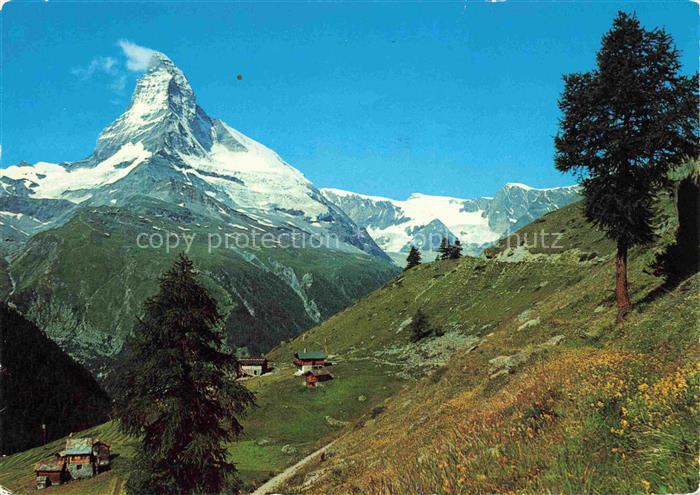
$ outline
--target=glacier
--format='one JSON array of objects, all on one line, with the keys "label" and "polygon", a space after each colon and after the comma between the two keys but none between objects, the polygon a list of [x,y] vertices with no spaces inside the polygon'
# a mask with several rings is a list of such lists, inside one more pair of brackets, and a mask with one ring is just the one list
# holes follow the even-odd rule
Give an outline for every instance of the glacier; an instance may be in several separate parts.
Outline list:
[{"label": "glacier", "polygon": [[459,239],[467,254],[477,255],[491,244],[548,212],[562,207],[580,198],[580,187],[575,185],[555,188],[538,189],[519,183],[507,183],[494,196],[469,199],[414,193],[405,200],[396,200],[384,197],[366,195],[339,189],[327,188],[321,190],[322,194],[341,208],[361,227],[365,228],[375,242],[400,265],[403,261],[412,244],[420,247],[425,254],[435,253],[442,238]]}]

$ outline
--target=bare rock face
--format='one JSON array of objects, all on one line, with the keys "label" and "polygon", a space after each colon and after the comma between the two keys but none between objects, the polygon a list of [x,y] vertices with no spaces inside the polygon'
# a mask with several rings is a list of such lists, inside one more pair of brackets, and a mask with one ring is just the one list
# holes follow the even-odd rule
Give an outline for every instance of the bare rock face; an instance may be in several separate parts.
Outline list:
[{"label": "bare rock face", "polygon": [[288,445],[284,445],[281,449],[281,452],[288,455],[292,455],[296,453],[297,453],[298,449],[290,444],[286,444]]},{"label": "bare rock face", "polygon": [[501,375],[512,373],[515,368],[527,361],[532,354],[532,351],[522,351],[515,354],[507,356],[498,356],[488,361],[490,365],[489,371],[491,374],[491,379]]},{"label": "bare rock face", "polygon": [[341,427],[345,426],[350,423],[349,422],[336,419],[330,416],[325,416],[325,420],[328,425],[334,427]]},{"label": "bare rock face", "polygon": [[525,329],[535,327],[539,325],[540,323],[540,318],[536,318],[525,321],[522,325],[519,326],[517,330],[521,331]]}]

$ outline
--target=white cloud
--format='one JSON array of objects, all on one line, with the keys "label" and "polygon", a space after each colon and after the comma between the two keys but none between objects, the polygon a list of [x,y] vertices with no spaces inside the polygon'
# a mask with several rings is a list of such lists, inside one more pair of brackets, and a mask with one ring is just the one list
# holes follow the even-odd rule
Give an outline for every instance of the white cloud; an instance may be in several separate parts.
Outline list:
[{"label": "white cloud", "polygon": [[99,56],[92,59],[90,63],[85,66],[71,69],[71,73],[83,81],[89,81],[96,77],[100,77],[100,81],[107,81],[111,90],[118,94],[122,94],[126,86],[127,78],[119,63],[115,58],[107,56]]},{"label": "white cloud", "polygon": [[94,78],[99,81],[108,84],[110,89],[115,93],[119,95],[123,94],[129,79],[127,71],[141,72],[147,70],[153,55],[157,51],[143,47],[122,38],[117,44],[121,49],[126,59],[125,63],[119,61],[113,57],[109,56],[98,56],[93,58],[88,65],[72,68],[70,72],[82,81],[88,81]]},{"label": "white cloud", "polygon": [[90,79],[95,73],[100,72],[113,76],[118,75],[117,61],[111,57],[96,57],[86,66],[71,69],[71,73],[84,80]]},{"label": "white cloud", "polygon": [[128,70],[139,72],[145,71],[148,67],[155,50],[149,48],[143,47],[124,39],[118,41],[118,45],[122,50],[127,59],[126,66]]},{"label": "white cloud", "polygon": [[127,78],[125,74],[119,74],[119,75],[115,77],[111,85],[111,89],[117,93],[122,93],[124,90],[126,86]]}]

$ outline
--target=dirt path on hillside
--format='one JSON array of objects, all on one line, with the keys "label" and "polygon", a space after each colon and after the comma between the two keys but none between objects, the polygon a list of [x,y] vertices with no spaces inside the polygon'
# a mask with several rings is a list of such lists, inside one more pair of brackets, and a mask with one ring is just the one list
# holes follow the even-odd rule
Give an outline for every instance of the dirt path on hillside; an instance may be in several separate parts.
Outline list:
[{"label": "dirt path on hillside", "polygon": [[279,493],[279,489],[284,486],[285,481],[286,482],[299,472],[304,466],[314,459],[319,456],[334,444],[339,439],[336,439],[323,447],[315,451],[269,480],[249,495],[265,495]]},{"label": "dirt path on hillside", "polygon": [[111,493],[111,495],[122,495],[125,493],[123,481],[120,477],[115,480],[115,483]]}]

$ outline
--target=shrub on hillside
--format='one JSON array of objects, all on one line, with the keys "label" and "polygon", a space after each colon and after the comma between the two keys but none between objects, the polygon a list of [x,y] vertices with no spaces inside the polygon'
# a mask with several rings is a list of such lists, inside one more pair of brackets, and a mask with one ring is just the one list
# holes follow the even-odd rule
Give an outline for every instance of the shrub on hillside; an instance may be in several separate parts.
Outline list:
[{"label": "shrub on hillside", "polygon": [[410,325],[410,338],[412,342],[418,342],[432,334],[434,331],[427,317],[423,311],[419,309],[416,313]]}]

